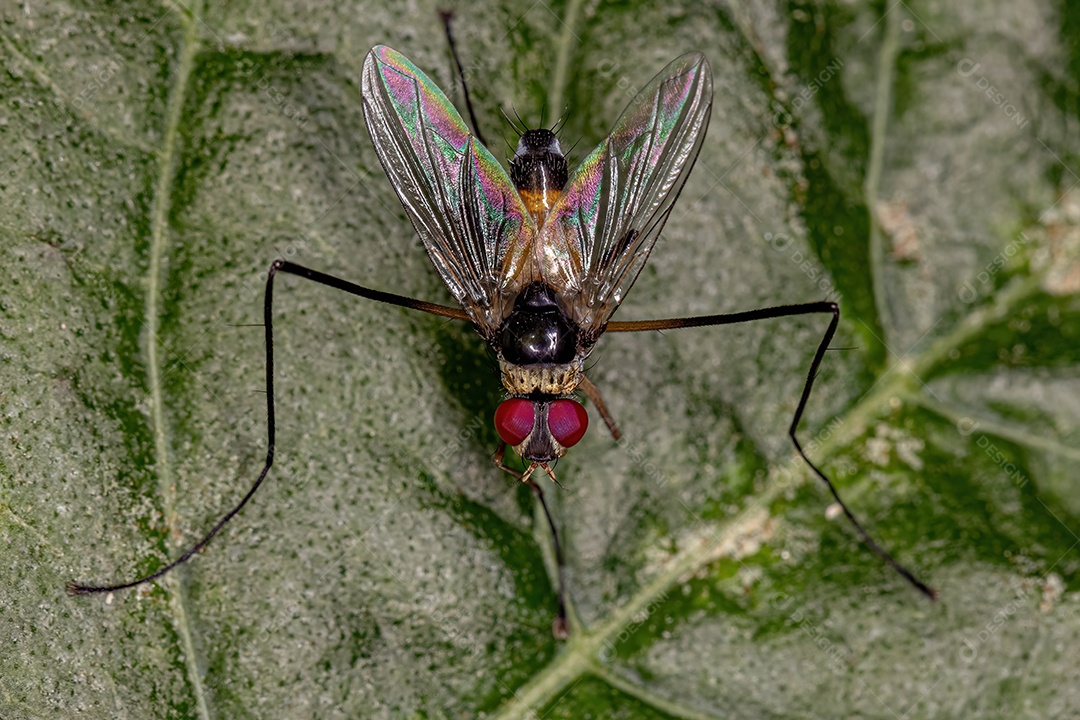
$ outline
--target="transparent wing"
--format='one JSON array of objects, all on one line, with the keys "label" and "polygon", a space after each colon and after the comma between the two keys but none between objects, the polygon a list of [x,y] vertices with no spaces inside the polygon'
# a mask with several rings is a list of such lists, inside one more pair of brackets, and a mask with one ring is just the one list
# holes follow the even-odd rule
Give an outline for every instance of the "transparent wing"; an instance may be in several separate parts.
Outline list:
[{"label": "transparent wing", "polygon": [[670,63],[630,103],[605,141],[578,166],[541,230],[535,252],[542,277],[557,290],[565,308],[585,332],[586,341],[595,340],[636,279],[656,241],[701,148],[710,115],[713,91],[711,68],[701,53],[688,53]]},{"label": "transparent wing", "polygon": [[362,97],[366,123],[381,162],[414,227],[446,285],[485,336],[493,334],[511,308],[515,287],[528,274],[523,272],[536,229],[508,175],[487,149],[476,140],[444,93],[406,57],[386,46],[375,46],[365,58],[362,75]]}]

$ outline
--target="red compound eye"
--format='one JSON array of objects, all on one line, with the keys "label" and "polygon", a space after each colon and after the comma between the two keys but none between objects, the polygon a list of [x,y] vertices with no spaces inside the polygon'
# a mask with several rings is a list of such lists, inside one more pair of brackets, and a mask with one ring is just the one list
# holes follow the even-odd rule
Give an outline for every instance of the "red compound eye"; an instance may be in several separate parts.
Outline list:
[{"label": "red compound eye", "polygon": [[588,415],[583,406],[576,401],[564,399],[560,399],[551,403],[548,410],[548,426],[551,433],[561,446],[568,448],[578,443],[584,435],[588,427]]},{"label": "red compound eye", "polygon": [[494,421],[496,429],[501,439],[509,445],[515,447],[524,441],[532,431],[534,420],[534,410],[532,401],[521,398],[512,398],[502,402],[496,410]]}]

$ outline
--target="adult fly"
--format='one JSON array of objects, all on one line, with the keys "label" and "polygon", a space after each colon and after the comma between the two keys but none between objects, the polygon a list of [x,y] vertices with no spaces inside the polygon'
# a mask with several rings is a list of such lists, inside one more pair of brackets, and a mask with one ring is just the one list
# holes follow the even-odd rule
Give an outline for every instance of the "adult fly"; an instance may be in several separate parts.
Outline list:
[{"label": "adult fly", "polygon": [[[558,570],[558,614],[553,627],[557,636],[567,635],[563,556],[557,530],[536,477],[539,472],[555,481],[554,462],[581,440],[589,424],[581,396],[588,398],[616,440],[621,436],[597,389],[586,376],[585,362],[604,332],[636,332],[722,325],[810,314],[830,315],[830,322],[816,350],[788,433],[798,453],[828,488],[866,544],[922,592],[933,598],[934,592],[875,543],[844,504],[831,481],[805,454],[795,435],[816,374],[839,322],[839,306],[823,301],[715,315],[623,322],[611,320],[648,258],[700,152],[709,122],[713,93],[711,68],[702,53],[690,52],[669,63],[633,98],[607,137],[571,172],[556,133],[549,129],[522,129],[508,172],[484,146],[436,84],[402,53],[379,45],[368,53],[362,68],[363,114],[379,159],[434,266],[460,307],[449,307],[367,288],[282,259],[271,264],[264,298],[268,448],[264,468],[246,495],[202,538],[182,556],[146,577],[117,585],[68,584],[71,594],[107,592],[133,587],[162,576],[204,547],[246,504],[266,478],[274,461],[273,284],[278,273],[292,274],[372,300],[470,322],[496,355],[505,397],[493,415],[501,443],[495,454],[495,464],[527,483],[538,498],[553,534]],[[513,448],[526,464],[522,473],[504,463],[507,446]]]}]

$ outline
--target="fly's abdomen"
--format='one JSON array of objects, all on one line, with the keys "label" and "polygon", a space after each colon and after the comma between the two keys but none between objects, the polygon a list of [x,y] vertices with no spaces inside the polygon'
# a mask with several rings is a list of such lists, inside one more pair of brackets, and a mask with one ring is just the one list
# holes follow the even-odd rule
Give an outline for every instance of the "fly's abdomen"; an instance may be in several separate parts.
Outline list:
[{"label": "fly's abdomen", "polygon": [[521,136],[514,156],[510,162],[510,172],[511,178],[527,209],[540,224],[561,193],[568,177],[567,161],[553,132],[545,129],[526,130]]}]

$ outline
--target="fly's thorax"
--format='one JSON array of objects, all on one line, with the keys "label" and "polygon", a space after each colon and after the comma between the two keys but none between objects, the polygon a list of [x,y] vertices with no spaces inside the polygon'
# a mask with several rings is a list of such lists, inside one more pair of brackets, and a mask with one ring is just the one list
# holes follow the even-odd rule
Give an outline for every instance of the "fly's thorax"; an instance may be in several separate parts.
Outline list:
[{"label": "fly's thorax", "polygon": [[567,162],[556,137],[549,129],[526,130],[521,136],[513,158],[510,162],[510,176],[527,209],[540,225],[559,196],[568,179]]},{"label": "fly's thorax", "polygon": [[498,354],[504,385],[512,395],[564,395],[573,391],[581,381],[585,353],[582,348],[580,328],[567,315],[558,304],[556,290],[542,282],[534,282],[524,288],[515,301],[513,309],[491,341]]}]

